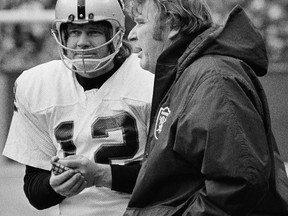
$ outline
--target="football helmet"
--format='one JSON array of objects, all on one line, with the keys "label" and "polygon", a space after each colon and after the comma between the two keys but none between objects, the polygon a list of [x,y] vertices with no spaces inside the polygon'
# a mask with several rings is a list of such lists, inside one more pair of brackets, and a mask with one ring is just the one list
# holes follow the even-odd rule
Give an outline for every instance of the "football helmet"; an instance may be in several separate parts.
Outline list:
[{"label": "football helmet", "polygon": [[[123,10],[123,2],[120,0],[58,0],[55,9],[55,21],[53,22],[52,33],[53,36],[56,41],[62,61],[66,67],[75,72],[84,75],[96,72],[106,67],[114,58],[119,51],[122,45],[122,41],[125,30],[125,16]],[[66,46],[67,34],[65,37],[65,24],[84,24],[96,22],[100,22],[101,21],[105,21],[111,24],[111,33],[110,31],[111,38],[107,38],[107,42],[99,46],[86,49],[71,49]],[[97,50],[104,46],[109,46],[111,50],[109,55],[103,58],[97,59],[85,58],[85,53],[97,52]],[[67,56],[67,51],[80,55],[83,58],[77,59],[72,59]]]}]

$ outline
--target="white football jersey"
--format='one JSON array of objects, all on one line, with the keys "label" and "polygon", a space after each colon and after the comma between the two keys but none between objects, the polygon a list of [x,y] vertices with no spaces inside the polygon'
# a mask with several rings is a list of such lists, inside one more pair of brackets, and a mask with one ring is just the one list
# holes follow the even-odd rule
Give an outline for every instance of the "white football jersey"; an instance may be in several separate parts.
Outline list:
[{"label": "white football jersey", "polygon": [[[83,87],[78,83],[74,73],[67,69],[59,59],[35,67],[22,73],[16,81],[15,86],[15,110],[11,124],[9,133],[3,153],[6,156],[23,164],[47,170],[51,169],[50,158],[56,155],[63,158],[63,154],[71,152],[85,156],[98,163],[111,163],[124,164],[130,161],[141,159],[144,151],[148,130],[154,79],[152,74],[140,68],[138,58],[133,54],[123,64],[99,89],[84,91]],[[72,197],[64,199],[59,205],[60,215],[94,216],[101,215],[118,216],[123,214],[129,199],[129,194],[115,192],[106,188],[96,187],[91,187]]]}]

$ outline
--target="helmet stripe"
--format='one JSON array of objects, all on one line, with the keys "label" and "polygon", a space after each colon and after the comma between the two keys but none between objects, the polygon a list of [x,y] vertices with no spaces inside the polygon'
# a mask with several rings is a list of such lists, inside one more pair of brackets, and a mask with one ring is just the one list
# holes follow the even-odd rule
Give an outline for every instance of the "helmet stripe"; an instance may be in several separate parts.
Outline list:
[{"label": "helmet stripe", "polygon": [[124,4],[122,0],[118,0],[118,2],[122,10],[124,10]]},{"label": "helmet stripe", "polygon": [[85,19],[86,15],[85,10],[85,0],[78,0],[78,5],[77,3],[78,11],[78,19]]}]

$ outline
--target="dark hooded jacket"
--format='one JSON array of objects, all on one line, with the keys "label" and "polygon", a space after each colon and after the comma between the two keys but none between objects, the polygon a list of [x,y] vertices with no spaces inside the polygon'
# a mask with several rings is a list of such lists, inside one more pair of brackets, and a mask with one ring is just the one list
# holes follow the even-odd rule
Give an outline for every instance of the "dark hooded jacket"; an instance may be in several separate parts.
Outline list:
[{"label": "dark hooded jacket", "polygon": [[277,215],[288,216],[288,184],[287,175],[271,130],[271,124],[266,97],[257,76],[262,76],[267,73],[268,61],[264,43],[262,37],[254,28],[244,11],[238,6],[230,14],[224,26],[213,26],[201,31],[196,37],[184,37],[176,42],[163,52],[158,60],[155,76],[155,85],[151,117],[152,123],[145,157],[130,201],[125,215],[166,216],[170,215],[213,216],[237,215],[241,216],[250,215],[268,216]]}]

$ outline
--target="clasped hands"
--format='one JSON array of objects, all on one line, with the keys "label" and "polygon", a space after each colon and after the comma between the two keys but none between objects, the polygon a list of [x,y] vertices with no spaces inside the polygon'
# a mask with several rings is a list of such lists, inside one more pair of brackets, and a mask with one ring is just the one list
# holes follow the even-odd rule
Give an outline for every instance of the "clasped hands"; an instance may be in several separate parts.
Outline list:
[{"label": "clasped hands", "polygon": [[94,186],[99,186],[111,188],[111,170],[109,165],[96,163],[81,155],[74,155],[59,159],[61,158],[56,156],[51,159],[52,164],[56,162],[62,164],[70,169],[58,175],[51,174],[50,180],[50,184],[54,191],[61,195],[66,197],[70,197],[78,194],[86,188]]}]

